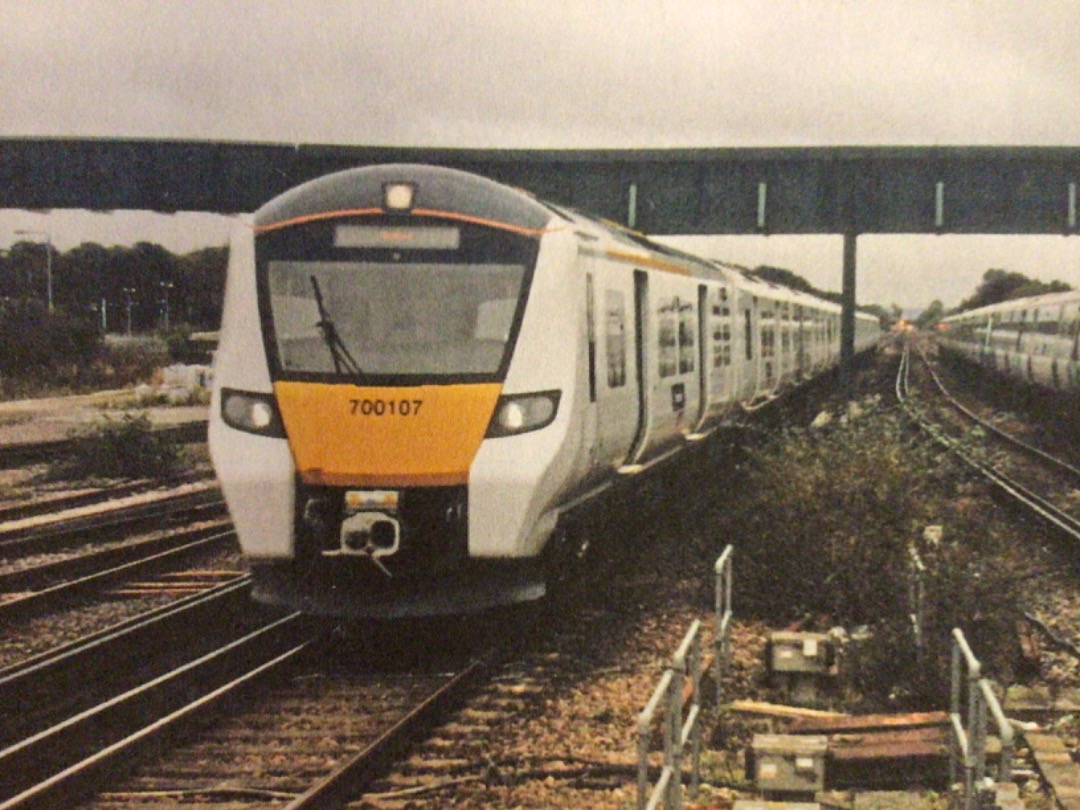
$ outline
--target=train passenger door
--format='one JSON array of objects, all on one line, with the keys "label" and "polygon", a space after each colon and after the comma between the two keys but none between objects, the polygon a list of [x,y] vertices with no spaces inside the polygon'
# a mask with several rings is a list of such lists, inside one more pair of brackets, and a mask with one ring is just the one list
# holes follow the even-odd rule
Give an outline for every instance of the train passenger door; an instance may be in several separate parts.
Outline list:
[{"label": "train passenger door", "polygon": [[808,376],[807,370],[806,351],[806,334],[804,317],[805,313],[803,305],[795,305],[795,325],[794,332],[796,365],[795,370],[796,379],[800,381]]},{"label": "train passenger door", "polygon": [[629,460],[637,462],[683,438],[695,426],[692,422],[700,410],[700,360],[697,286],[688,285],[686,279],[666,273],[647,274],[643,271],[635,271],[635,298],[638,318],[639,398],[644,416]]},{"label": "train passenger door", "polygon": [[701,389],[701,360],[699,318],[701,308],[700,291],[697,286],[688,286],[683,278],[665,276],[654,280],[653,305],[658,324],[658,375],[652,390],[654,399],[649,418],[657,439],[665,441],[691,432],[697,423],[700,411]]},{"label": "train passenger door", "polygon": [[593,361],[595,370],[590,384],[595,396],[597,419],[597,462],[604,465],[619,465],[625,460],[640,429],[642,414],[640,405],[639,374],[635,343],[636,325],[635,321],[636,295],[634,279],[624,271],[614,272],[612,268],[602,268],[596,263],[592,280]]},{"label": "train passenger door", "polygon": [[737,294],[735,318],[737,322],[733,327],[739,335],[739,345],[736,350],[738,374],[736,398],[742,400],[749,400],[755,393],[758,383],[757,367],[759,352],[757,342],[757,332],[756,297],[746,292],[741,291]]},{"label": "train passenger door", "polygon": [[707,397],[709,414],[722,410],[723,406],[731,401],[734,389],[732,357],[733,357],[732,306],[729,289],[725,284],[708,290],[706,305],[706,311],[702,316],[703,348],[707,341],[710,349],[703,359],[703,364],[708,363],[707,387],[703,389],[703,398]]},{"label": "train passenger door", "polygon": [[647,444],[649,435],[649,411],[650,397],[649,392],[651,375],[647,346],[650,339],[651,326],[649,320],[649,286],[647,273],[642,270],[635,270],[633,275],[634,291],[634,333],[633,352],[637,381],[636,391],[639,420],[627,459],[628,464],[638,460]]},{"label": "train passenger door", "polygon": [[710,360],[711,354],[710,350],[708,326],[709,322],[709,299],[707,287],[703,284],[698,286],[697,317],[697,341],[698,390],[699,404],[695,416],[692,421],[692,428],[696,431],[704,422],[711,401],[710,380],[712,370]]}]

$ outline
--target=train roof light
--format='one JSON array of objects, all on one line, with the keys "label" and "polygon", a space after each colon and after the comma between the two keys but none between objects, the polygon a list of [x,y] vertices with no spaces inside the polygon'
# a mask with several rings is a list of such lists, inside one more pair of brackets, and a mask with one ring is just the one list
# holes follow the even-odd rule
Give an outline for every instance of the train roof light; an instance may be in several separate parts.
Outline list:
[{"label": "train roof light", "polygon": [[383,187],[383,208],[389,211],[401,211],[406,212],[412,209],[415,193],[415,185],[411,183],[386,183]]}]

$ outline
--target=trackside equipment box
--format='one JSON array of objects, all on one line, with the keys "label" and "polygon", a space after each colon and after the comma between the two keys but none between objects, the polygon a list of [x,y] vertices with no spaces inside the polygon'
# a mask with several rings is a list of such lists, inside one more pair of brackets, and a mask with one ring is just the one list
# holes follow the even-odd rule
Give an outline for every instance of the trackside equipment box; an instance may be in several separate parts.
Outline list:
[{"label": "trackside equipment box", "polygon": [[756,789],[765,792],[813,793],[824,789],[825,779],[825,761],[829,739],[823,735],[755,734],[752,743]]},{"label": "trackside equipment box", "polygon": [[822,674],[827,673],[832,662],[832,651],[830,639],[827,635],[818,633],[782,631],[770,635],[771,657],[771,668],[774,673],[807,673]]}]

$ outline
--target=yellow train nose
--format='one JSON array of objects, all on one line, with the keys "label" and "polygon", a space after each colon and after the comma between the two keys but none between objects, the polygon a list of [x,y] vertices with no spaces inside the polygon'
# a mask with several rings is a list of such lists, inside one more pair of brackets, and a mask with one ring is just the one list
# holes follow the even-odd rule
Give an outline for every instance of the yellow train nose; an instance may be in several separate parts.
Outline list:
[{"label": "yellow train nose", "polygon": [[461,485],[467,483],[470,468],[486,432],[502,387],[499,383],[389,387],[363,387],[354,385],[294,382],[276,382],[274,390],[298,473],[305,483],[337,486],[392,487]]}]

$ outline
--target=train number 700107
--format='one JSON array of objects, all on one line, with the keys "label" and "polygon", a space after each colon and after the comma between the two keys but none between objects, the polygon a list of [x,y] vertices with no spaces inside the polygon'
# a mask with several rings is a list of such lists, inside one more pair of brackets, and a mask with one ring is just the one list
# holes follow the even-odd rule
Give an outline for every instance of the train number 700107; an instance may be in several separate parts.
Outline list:
[{"label": "train number 700107", "polygon": [[420,399],[402,399],[398,400],[362,398],[363,399],[350,399],[350,414],[366,416],[417,416],[424,401]]}]

